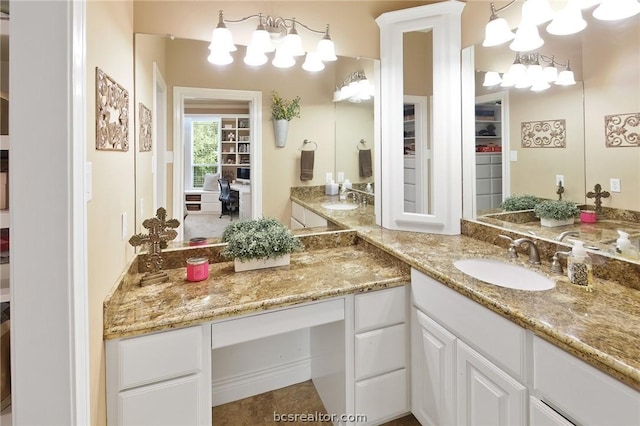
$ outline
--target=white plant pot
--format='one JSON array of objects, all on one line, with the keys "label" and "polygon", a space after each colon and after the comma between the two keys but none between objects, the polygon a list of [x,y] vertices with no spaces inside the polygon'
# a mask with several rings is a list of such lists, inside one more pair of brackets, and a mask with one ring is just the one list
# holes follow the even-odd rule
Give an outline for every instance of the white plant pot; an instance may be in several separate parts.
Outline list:
[{"label": "white plant pot", "polygon": [[548,218],[540,218],[541,226],[550,227],[556,227],[569,225],[574,224],[575,218],[571,218],[563,220],[552,219]]},{"label": "white plant pot", "polygon": [[279,120],[273,120],[274,130],[275,142],[277,147],[283,147],[286,145],[286,141],[289,121],[284,119]]},{"label": "white plant pot", "polygon": [[276,258],[266,258],[254,259],[248,260],[243,262],[237,259],[234,260],[235,268],[235,272],[239,272],[274,267],[285,266],[290,264],[290,254],[286,254]]}]

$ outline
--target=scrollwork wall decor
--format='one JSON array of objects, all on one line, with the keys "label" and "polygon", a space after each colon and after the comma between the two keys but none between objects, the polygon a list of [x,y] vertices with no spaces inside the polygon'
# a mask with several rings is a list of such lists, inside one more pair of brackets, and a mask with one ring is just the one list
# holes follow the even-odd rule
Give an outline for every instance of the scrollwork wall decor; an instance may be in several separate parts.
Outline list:
[{"label": "scrollwork wall decor", "polygon": [[152,117],[151,110],[147,108],[143,103],[139,103],[139,121],[140,123],[138,141],[139,139],[139,152],[147,152],[152,150]]},{"label": "scrollwork wall decor", "polygon": [[606,147],[640,147],[640,113],[627,113],[629,114],[605,115],[605,135]]},{"label": "scrollwork wall decor", "polygon": [[96,66],[96,149],[100,150],[123,151],[128,151],[129,147],[129,96],[128,91]]},{"label": "scrollwork wall decor", "polygon": [[523,122],[521,124],[521,146],[524,148],[566,148],[566,120],[561,119],[559,120],[554,120]]}]

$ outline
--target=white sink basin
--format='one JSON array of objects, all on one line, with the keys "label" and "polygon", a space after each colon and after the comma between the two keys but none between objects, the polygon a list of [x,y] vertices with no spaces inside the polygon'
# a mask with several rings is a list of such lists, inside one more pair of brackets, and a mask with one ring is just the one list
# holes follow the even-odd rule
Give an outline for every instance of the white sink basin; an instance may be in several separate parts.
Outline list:
[{"label": "white sink basin", "polygon": [[346,204],[348,203],[343,204],[339,204],[335,203],[337,204],[322,204],[322,207],[327,209],[334,210],[345,210],[343,211],[349,210],[353,210],[357,208],[358,208],[358,204]]},{"label": "white sink basin", "polygon": [[547,277],[539,273],[521,266],[492,259],[474,258],[476,259],[462,259],[454,262],[454,266],[464,273],[482,281],[499,286],[509,288],[520,290],[535,291],[541,291],[551,289],[555,287],[556,283]]}]

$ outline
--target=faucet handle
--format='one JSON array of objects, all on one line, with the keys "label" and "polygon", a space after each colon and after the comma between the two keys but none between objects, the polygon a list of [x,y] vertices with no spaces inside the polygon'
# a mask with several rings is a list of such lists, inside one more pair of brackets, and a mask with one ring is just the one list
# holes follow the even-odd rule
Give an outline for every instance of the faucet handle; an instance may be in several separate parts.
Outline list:
[{"label": "faucet handle", "polygon": [[516,250],[516,246],[513,238],[510,237],[506,235],[499,234],[498,236],[509,241],[508,256],[510,258],[517,258],[518,254]]},{"label": "faucet handle", "polygon": [[563,272],[562,265],[559,261],[560,256],[567,256],[571,254],[571,251],[555,251],[553,258],[552,256],[551,271],[553,273],[562,274]]}]

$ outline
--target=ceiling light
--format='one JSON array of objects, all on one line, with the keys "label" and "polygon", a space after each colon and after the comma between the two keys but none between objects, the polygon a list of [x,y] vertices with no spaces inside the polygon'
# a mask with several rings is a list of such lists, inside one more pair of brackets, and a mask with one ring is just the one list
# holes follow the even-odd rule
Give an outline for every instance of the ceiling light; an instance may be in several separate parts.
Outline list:
[{"label": "ceiling light", "polygon": [[351,73],[344,78],[342,84],[336,88],[333,99],[335,103],[345,100],[356,103],[371,99],[374,93],[374,87],[365,75],[364,70],[360,69]]},{"label": "ceiling light", "polygon": [[[233,62],[233,58],[230,53],[237,50],[234,44],[232,34],[225,24],[243,23],[255,18],[259,21],[252,35],[244,60],[246,64],[253,66],[260,66],[268,61],[266,53],[275,52],[272,62],[275,67],[286,68],[296,65],[294,57],[306,55],[306,59],[302,68],[308,71],[318,71],[324,68],[323,62],[337,60],[334,44],[329,35],[329,25],[323,30],[315,30],[293,18],[286,18],[267,16],[260,14],[252,15],[236,20],[225,20],[221,9],[217,26],[213,31],[211,42],[209,46],[210,54],[208,58],[209,62],[218,65],[225,65]],[[316,52],[305,52],[302,46],[302,39],[298,31],[299,26],[311,33],[322,35],[318,43]]]},{"label": "ceiling light", "polygon": [[[509,69],[502,77],[501,82],[495,83],[496,77],[500,78],[498,72],[492,71],[488,71],[485,75],[485,81],[482,86],[492,86],[498,84],[502,87],[514,87],[518,89],[530,88],[531,90],[536,92],[545,90],[549,88],[551,83],[558,85],[571,85],[576,84],[573,72],[571,71],[569,61],[565,64],[556,62],[555,57],[551,57],[537,53],[516,53],[516,57]],[[564,70],[559,73],[557,67],[564,67]],[[542,66],[545,64],[549,64],[549,66]]]},{"label": "ceiling light", "polygon": [[522,7],[522,17],[526,16],[527,20],[535,25],[539,25],[543,23],[547,22],[553,19],[554,15],[548,0],[526,0]]},{"label": "ceiling light", "polygon": [[523,21],[517,29],[515,38],[509,47],[512,50],[520,52],[525,52],[537,49],[543,45],[544,41],[540,36],[537,27],[531,22]]},{"label": "ceiling light", "polygon": [[600,20],[616,20],[628,18],[640,13],[640,3],[636,0],[602,0],[599,6],[594,10],[593,15],[596,18]]},{"label": "ceiling light", "polygon": [[499,73],[494,71],[490,71],[485,74],[485,76],[483,84],[484,87],[490,87],[498,85],[502,83],[502,80]]},{"label": "ceiling light", "polygon": [[562,10],[561,9],[551,23],[546,28],[547,32],[554,35],[568,35],[577,33],[583,30],[588,25],[582,16],[582,11],[578,2],[580,0],[570,0]]},{"label": "ceiling light", "polygon": [[497,16],[497,12],[509,6],[510,4],[500,9],[496,10],[494,4],[490,3],[491,13],[490,19],[485,28],[485,37],[482,45],[485,47],[493,47],[507,42],[513,39],[515,35],[511,30],[506,20]]}]

